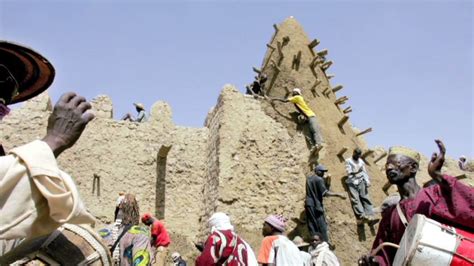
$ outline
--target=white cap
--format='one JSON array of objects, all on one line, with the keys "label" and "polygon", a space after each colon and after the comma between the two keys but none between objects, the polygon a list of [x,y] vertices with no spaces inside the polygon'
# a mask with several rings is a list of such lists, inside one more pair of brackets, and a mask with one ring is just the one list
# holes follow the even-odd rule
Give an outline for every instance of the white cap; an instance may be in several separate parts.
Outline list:
[{"label": "white cap", "polygon": [[293,91],[294,92],[299,93],[297,94],[301,95],[301,89],[299,88],[294,88]]},{"label": "white cap", "polygon": [[461,155],[460,158],[461,159],[466,159],[466,156],[465,155]]},{"label": "white cap", "polygon": [[175,260],[179,258],[180,256],[181,255],[177,252],[173,252],[171,256],[173,260]]}]

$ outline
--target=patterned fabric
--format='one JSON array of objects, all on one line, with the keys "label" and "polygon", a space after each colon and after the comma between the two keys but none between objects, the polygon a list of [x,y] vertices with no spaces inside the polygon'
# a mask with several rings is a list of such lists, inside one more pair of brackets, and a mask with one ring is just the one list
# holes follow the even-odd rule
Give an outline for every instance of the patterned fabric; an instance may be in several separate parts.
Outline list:
[{"label": "patterned fabric", "polygon": [[[445,175],[444,180],[446,181],[420,190],[414,199],[403,199],[399,204],[409,222],[415,214],[422,214],[443,224],[449,225],[470,232],[474,232],[474,189],[463,184],[453,177]],[[405,227],[400,218],[394,205],[384,211],[377,235],[374,241],[372,249],[377,248],[381,243],[386,242],[399,243],[405,231]],[[396,249],[386,248],[377,253],[377,259],[381,265],[391,265],[396,253]]]},{"label": "patterned fabric", "polygon": [[281,232],[287,231],[286,230],[287,223],[286,225],[287,219],[281,215],[269,215],[265,220],[265,222],[269,224],[273,227]]},{"label": "patterned fabric", "polygon": [[215,230],[207,239],[202,253],[196,260],[196,266],[204,266],[221,265],[236,266],[249,265],[249,251],[250,247],[245,243],[246,242],[231,230]]},{"label": "patterned fabric", "polygon": [[132,226],[124,235],[120,240],[121,260],[119,265],[127,266],[131,265],[136,266],[146,266],[151,265],[152,257],[152,248],[151,248],[148,228],[140,226]]}]

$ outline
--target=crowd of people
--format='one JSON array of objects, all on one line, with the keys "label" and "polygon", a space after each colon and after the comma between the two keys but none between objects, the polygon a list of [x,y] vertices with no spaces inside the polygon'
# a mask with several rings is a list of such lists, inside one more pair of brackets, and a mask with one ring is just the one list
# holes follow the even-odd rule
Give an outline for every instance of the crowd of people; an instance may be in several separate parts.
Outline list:
[{"label": "crowd of people", "polygon": [[[46,133],[43,138],[13,149],[0,158],[0,195],[1,199],[0,240],[0,257],[12,251],[25,240],[49,234],[65,223],[84,224],[94,224],[94,216],[87,211],[71,176],[59,169],[56,158],[78,140],[87,125],[94,117],[90,110],[92,105],[83,97],[72,92],[63,94],[55,105],[49,118]],[[262,221],[262,242],[257,252],[237,233],[228,214],[215,212],[208,220],[209,234],[205,242],[198,246],[201,254],[195,260],[197,265],[339,265],[338,259],[332,251],[335,246],[330,242],[323,201],[325,197],[347,198],[344,194],[331,191],[326,180],[327,167],[319,163],[314,169],[314,174],[306,178],[306,196],[304,204],[310,240],[308,245],[301,237],[295,237],[292,242],[286,235],[288,219],[279,214],[272,214]],[[436,140],[439,150],[430,160],[428,171],[436,184],[422,189],[415,180],[419,166],[420,156],[416,151],[403,147],[391,147],[384,167],[389,183],[397,186],[400,196],[397,200],[388,201],[382,212],[382,216],[371,254],[360,257],[358,261],[359,265],[392,265],[397,249],[383,247],[387,243],[400,243],[409,222],[416,215],[422,214],[427,217],[471,234],[474,232],[474,210],[473,189],[463,184],[453,177],[441,174],[446,150],[442,141]],[[97,231],[109,248],[114,260],[121,265],[165,265],[171,240],[164,223],[149,213],[141,213],[134,194],[122,192],[117,200],[114,215],[114,225]],[[8,105],[30,99],[48,88],[54,79],[55,71],[49,61],[33,50],[18,44],[0,41],[0,119],[9,113]],[[354,214],[359,224],[375,225],[380,220],[374,217],[373,205],[368,195],[370,179],[361,155],[362,151],[356,147],[351,157],[345,160],[348,193]],[[323,142],[315,115],[306,103],[299,88],[294,88],[291,98],[283,99],[270,99],[294,103],[298,111],[305,116],[312,135],[313,145],[319,150]],[[141,104],[135,104],[138,114],[137,119],[128,114],[124,119],[140,122],[145,120],[145,107]],[[248,89],[255,93],[263,93],[266,76],[262,76]],[[175,265],[183,266],[188,264],[178,252],[172,252],[171,257]],[[465,167],[465,159],[459,163],[460,168]]]}]

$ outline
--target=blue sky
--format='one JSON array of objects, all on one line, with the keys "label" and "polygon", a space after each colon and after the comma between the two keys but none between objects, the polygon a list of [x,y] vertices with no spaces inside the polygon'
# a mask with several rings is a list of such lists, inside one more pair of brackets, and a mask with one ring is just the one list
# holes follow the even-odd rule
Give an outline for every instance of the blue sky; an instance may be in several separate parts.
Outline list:
[{"label": "blue sky", "polygon": [[76,91],[90,99],[99,94],[107,94],[113,99],[115,119],[134,110],[131,102],[142,102],[149,107],[156,101],[163,100],[171,104],[176,125],[201,127],[210,108],[215,104],[222,86],[227,83],[235,84],[241,91],[253,78],[252,66],[260,66],[266,49],[265,45],[273,34],[272,24],[278,23],[292,15],[302,24],[310,38],[321,39],[320,48],[329,48],[329,58],[335,62],[330,72],[336,74],[331,84],[342,84],[352,106],[351,121],[358,128],[374,127],[374,131],[365,137],[371,146],[405,145],[417,149],[426,155],[437,149],[432,139],[441,138],[446,142],[449,156],[456,157],[463,154],[474,158],[473,131],[473,1],[346,1],[76,1],[0,1],[0,38],[25,44],[39,51],[54,63],[57,73],[56,79],[49,92],[55,102],[64,91]]}]

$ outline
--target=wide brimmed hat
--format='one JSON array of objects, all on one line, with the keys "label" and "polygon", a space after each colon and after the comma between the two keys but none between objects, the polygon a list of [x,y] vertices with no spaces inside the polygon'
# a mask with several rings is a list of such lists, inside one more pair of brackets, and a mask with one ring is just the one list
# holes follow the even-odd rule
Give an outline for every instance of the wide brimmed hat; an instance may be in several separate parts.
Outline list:
[{"label": "wide brimmed hat", "polygon": [[140,109],[143,110],[145,110],[145,108],[143,104],[141,103],[134,103],[134,107],[135,106]]},{"label": "wide brimmed hat", "polygon": [[295,236],[293,240],[292,240],[294,244],[298,247],[304,247],[309,246],[309,243],[306,243],[303,239],[303,238],[299,236]]},{"label": "wide brimmed hat", "polygon": [[2,71],[9,75],[14,78],[15,88],[11,92],[8,99],[3,99],[7,101],[7,104],[12,104],[27,100],[39,94],[47,89],[53,82],[55,75],[55,69],[49,61],[41,55],[33,50],[22,45],[0,40],[0,65],[3,65]]}]

